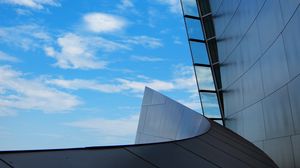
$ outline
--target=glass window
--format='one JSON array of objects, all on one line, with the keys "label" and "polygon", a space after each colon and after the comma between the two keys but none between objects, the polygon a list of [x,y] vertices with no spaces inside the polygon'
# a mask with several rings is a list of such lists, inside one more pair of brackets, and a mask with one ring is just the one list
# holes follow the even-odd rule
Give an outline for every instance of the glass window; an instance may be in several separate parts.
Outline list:
[{"label": "glass window", "polygon": [[182,0],[182,3],[184,15],[187,15],[199,17],[198,9],[196,0]]},{"label": "glass window", "polygon": [[186,22],[186,25],[189,38],[201,40],[204,40],[203,35],[201,24],[200,20],[197,19],[185,18]]},{"label": "glass window", "polygon": [[222,120],[215,120],[213,121],[223,126],[223,124]]},{"label": "glass window", "polygon": [[206,45],[205,43],[197,42],[190,41],[191,50],[194,62],[195,63],[200,64],[204,64],[208,65],[210,64],[207,52]]},{"label": "glass window", "polygon": [[210,67],[196,66],[195,65],[196,72],[199,88],[201,90],[213,90],[214,92],[215,88],[214,83],[212,75],[211,69]]},{"label": "glass window", "polygon": [[211,118],[221,118],[219,106],[217,97],[216,93],[201,92],[200,94],[202,102],[202,104],[205,116]]}]

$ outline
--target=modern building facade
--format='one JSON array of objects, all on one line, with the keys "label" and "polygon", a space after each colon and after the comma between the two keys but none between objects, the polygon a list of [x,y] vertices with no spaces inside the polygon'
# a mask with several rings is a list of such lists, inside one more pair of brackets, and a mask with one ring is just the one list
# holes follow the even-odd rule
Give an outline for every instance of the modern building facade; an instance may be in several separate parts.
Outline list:
[{"label": "modern building facade", "polygon": [[[300,43],[299,39],[300,35],[300,15],[299,0],[197,0],[197,4],[190,0],[182,0],[184,10],[185,4],[191,4],[191,2],[198,6],[199,15],[193,18],[201,21],[201,25],[199,29],[203,30],[204,40],[210,61],[209,63],[216,84],[221,81],[217,88],[219,92],[217,92],[223,112],[222,118],[225,126],[252,142],[263,150],[277,163],[279,167],[300,167],[300,65]],[[189,16],[185,16],[192,12],[184,12],[185,18],[192,18]],[[210,43],[216,42],[216,47],[210,47]],[[207,20],[213,20],[208,25]],[[189,24],[187,24],[187,30],[189,33]],[[201,98],[201,85],[199,91]],[[201,79],[198,79],[198,84],[200,84]],[[191,46],[193,58],[193,47]]]},{"label": "modern building facade", "polygon": [[300,65],[300,43],[298,39],[300,30],[300,0],[182,0],[183,11],[192,57],[201,103],[202,111],[205,116],[213,120],[208,120],[199,114],[160,94],[150,89],[146,89],[142,106],[136,140],[137,145],[128,145],[108,147],[95,147],[71,149],[28,151],[22,151],[0,152],[0,167],[56,167],[178,167],[277,167],[300,167]]}]

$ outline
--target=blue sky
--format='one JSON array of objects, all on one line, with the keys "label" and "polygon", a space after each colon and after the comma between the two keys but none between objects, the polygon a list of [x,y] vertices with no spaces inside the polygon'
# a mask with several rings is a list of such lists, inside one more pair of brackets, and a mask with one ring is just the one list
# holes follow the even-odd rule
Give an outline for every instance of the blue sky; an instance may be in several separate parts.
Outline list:
[{"label": "blue sky", "polygon": [[55,0],[0,0],[0,146],[0,150],[31,149],[60,148],[111,145],[133,143],[135,136],[144,87],[148,86],[196,110],[200,110],[199,100],[196,87],[184,24],[178,0],[91,0],[87,1]]}]

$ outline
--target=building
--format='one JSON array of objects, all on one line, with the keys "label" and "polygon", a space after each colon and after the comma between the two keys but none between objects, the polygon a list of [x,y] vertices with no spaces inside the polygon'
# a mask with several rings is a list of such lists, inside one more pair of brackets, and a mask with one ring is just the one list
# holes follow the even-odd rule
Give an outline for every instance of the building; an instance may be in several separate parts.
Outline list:
[{"label": "building", "polygon": [[[182,4],[195,68],[196,76],[201,76],[200,68],[206,68],[213,77],[215,86],[208,91],[206,85],[201,84],[201,79],[197,78],[201,100],[208,93],[217,94],[220,108],[220,116],[225,126],[247,139],[263,150],[281,167],[300,167],[300,65],[300,43],[299,39],[300,21],[300,0],[200,0],[196,1],[188,0],[182,0]],[[207,53],[199,53],[196,48],[201,45],[207,49]],[[209,110],[205,110],[205,101],[202,100],[204,115],[210,117]]]},{"label": "building", "polygon": [[[279,167],[300,167],[300,87],[300,65],[300,43],[298,39],[300,27],[300,0],[182,0],[182,5],[200,97],[203,114],[215,122],[207,120],[209,124],[201,124],[204,118],[154,91],[150,91],[146,89],[144,99],[136,141],[138,145],[128,145],[109,147],[95,147],[71,149],[31,151],[16,151],[0,153],[0,166],[5,167],[23,166],[38,167],[45,165],[49,167],[113,167],[270,167],[277,167],[268,156],[272,158]],[[179,109],[183,111],[175,113],[183,117],[176,118],[173,112]]]}]

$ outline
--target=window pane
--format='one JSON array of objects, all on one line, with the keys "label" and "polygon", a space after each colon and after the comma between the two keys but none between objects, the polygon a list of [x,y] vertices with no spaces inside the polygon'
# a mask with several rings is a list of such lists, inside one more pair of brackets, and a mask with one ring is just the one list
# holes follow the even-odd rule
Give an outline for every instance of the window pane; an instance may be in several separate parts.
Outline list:
[{"label": "window pane", "polygon": [[222,120],[215,120],[213,121],[223,126],[223,124]]},{"label": "window pane", "polygon": [[191,41],[190,43],[192,55],[193,57],[194,63],[203,64],[209,65],[210,63],[208,57],[207,51],[205,43],[195,42]]},{"label": "window pane", "polygon": [[196,0],[182,0],[183,10],[185,15],[187,15],[199,17],[199,15],[197,5]]},{"label": "window pane", "polygon": [[202,92],[200,94],[202,102],[202,104],[205,116],[207,117],[214,118],[221,118],[219,106],[217,98],[216,93],[212,93]]},{"label": "window pane", "polygon": [[201,89],[204,90],[215,90],[214,82],[213,79],[211,69],[210,67],[196,66],[195,65],[196,73],[199,87],[200,91]]},{"label": "window pane", "polygon": [[203,34],[200,20],[196,19],[186,18],[185,17],[186,21],[187,30],[189,38],[197,39],[199,40],[203,40],[204,38],[203,39]]}]

